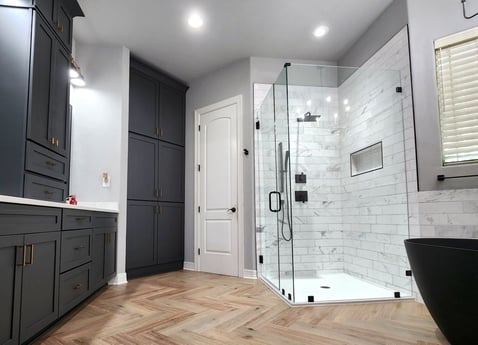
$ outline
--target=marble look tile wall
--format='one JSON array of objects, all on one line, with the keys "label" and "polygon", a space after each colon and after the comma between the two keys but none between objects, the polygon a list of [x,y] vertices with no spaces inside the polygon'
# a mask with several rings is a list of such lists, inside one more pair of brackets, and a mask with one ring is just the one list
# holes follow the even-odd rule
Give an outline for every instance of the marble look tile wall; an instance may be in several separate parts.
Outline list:
[{"label": "marble look tile wall", "polygon": [[[340,121],[343,128],[341,132],[342,163],[342,210],[344,226],[344,270],[350,274],[399,291],[404,295],[411,293],[411,279],[404,275],[409,266],[403,244],[408,235],[407,182],[404,136],[404,123],[402,112],[410,101],[409,84],[408,45],[406,28],[391,40],[364,65],[339,87],[339,96],[342,104]],[[382,142],[383,154],[383,168],[357,176],[351,177],[350,170],[350,154],[378,142]],[[395,92],[398,86],[408,90],[401,93]],[[346,99],[348,104],[343,104]],[[349,111],[344,110],[349,107]]]}]

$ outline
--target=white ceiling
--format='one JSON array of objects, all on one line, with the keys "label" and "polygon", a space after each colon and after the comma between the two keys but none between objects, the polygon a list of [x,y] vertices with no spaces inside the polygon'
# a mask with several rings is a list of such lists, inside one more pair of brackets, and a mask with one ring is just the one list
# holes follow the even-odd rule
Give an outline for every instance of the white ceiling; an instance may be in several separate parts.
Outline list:
[{"label": "white ceiling", "polygon": [[[353,44],[393,0],[134,0],[78,0],[87,17],[75,19],[75,39],[81,43],[99,43],[111,45],[123,45],[129,48],[132,53],[177,77],[187,82],[236,60],[250,56],[331,61],[337,61]],[[204,19],[204,26],[198,31],[187,26],[188,15],[193,11],[199,11]],[[331,28],[329,34],[321,39],[317,39],[311,34],[316,26],[325,24]]]}]

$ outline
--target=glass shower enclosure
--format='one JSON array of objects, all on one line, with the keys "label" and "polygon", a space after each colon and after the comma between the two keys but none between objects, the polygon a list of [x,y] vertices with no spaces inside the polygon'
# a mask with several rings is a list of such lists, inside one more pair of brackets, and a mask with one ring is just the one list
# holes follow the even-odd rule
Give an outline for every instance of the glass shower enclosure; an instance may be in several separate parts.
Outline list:
[{"label": "glass shower enclosure", "polygon": [[392,299],[411,297],[411,279],[403,241],[409,237],[405,153],[400,72],[390,70],[375,70],[325,66],[287,64],[273,85],[255,84],[255,106],[256,236],[259,276],[275,291],[291,303],[319,303]]}]

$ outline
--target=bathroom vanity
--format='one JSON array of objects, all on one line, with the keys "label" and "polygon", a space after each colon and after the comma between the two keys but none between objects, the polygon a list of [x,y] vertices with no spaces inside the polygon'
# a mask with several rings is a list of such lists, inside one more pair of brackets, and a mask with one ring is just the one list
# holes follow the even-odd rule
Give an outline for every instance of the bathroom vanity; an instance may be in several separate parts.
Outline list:
[{"label": "bathroom vanity", "polygon": [[2,277],[0,290],[0,344],[22,344],[30,341],[107,283],[116,274],[116,239],[118,215],[115,210],[84,207],[30,199],[0,196],[0,273]]}]

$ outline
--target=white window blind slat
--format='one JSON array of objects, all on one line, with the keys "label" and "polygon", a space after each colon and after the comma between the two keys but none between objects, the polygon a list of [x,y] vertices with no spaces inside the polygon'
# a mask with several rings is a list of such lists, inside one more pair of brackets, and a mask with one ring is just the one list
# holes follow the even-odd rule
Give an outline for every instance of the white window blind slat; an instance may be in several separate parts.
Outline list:
[{"label": "white window blind slat", "polygon": [[454,43],[449,37],[441,42],[437,40],[435,53],[436,59],[440,117],[442,148],[442,159],[443,165],[474,163],[478,162],[478,29],[472,38],[468,32],[466,36],[456,36]]}]

